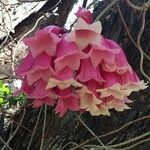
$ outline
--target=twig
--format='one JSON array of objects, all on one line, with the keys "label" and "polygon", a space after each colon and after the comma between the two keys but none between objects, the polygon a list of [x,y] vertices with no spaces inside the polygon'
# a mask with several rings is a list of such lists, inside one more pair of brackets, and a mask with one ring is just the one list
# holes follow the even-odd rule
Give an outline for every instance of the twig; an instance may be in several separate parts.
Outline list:
[{"label": "twig", "polygon": [[[138,50],[139,48],[137,44],[132,37],[130,33],[129,28],[128,28],[123,16],[123,15],[120,9],[119,4],[118,6],[118,10],[119,14],[124,26],[129,37],[131,41],[135,46]],[[150,56],[149,56],[144,52],[143,51],[144,56],[149,60],[150,60]]]},{"label": "twig", "polygon": [[18,79],[20,78],[16,76],[7,72],[8,71],[4,71],[0,66],[0,73],[5,75],[13,79]]},{"label": "twig", "polygon": [[[109,148],[117,148],[117,150],[121,150],[125,150],[129,149],[129,147],[124,148],[124,147],[121,146],[123,146],[137,141],[142,139],[142,138],[146,137],[150,135],[150,132],[146,132],[148,133],[145,133],[141,135],[131,139],[124,142],[118,143],[120,144],[110,145]],[[101,146],[97,145],[85,145],[84,147],[99,148],[103,149]],[[133,145],[135,146],[131,145],[130,148],[137,146],[137,145],[141,144],[141,142],[137,142],[136,144]],[[149,140],[146,139],[145,138],[142,142],[142,143]],[[117,147],[123,147],[121,149],[120,148],[118,149]],[[150,138],[149,139],[150,141]]]},{"label": "twig", "polygon": [[[97,137],[100,138],[108,136],[116,133],[122,130],[131,125],[135,123],[146,119],[150,119],[150,115],[146,116],[145,116],[137,119],[133,121],[129,122],[126,124],[115,130],[109,132],[105,134],[104,134]],[[96,139],[96,137],[89,139],[81,143],[77,146],[70,149],[70,150],[74,150],[82,146],[91,141],[97,140]]]},{"label": "twig", "polygon": [[[129,146],[122,148],[118,148],[114,150],[130,150],[131,148],[131,150],[135,147],[143,143],[150,141],[150,138],[148,138],[143,140],[142,140],[130,146]],[[95,148],[92,149],[94,150],[100,150],[100,147],[95,145],[94,144]]]},{"label": "twig", "polygon": [[[34,31],[38,24],[45,16],[46,15],[43,15],[39,18],[38,18],[36,22],[35,23],[35,24],[31,30],[26,33],[19,39],[18,43],[19,43],[28,35],[32,32]],[[54,10],[61,2],[61,0],[59,0],[58,3],[51,8],[47,10],[53,11],[51,10]]]},{"label": "twig", "polygon": [[[74,142],[68,142],[67,144],[63,146],[61,150],[63,150],[68,146],[71,144],[77,146],[78,146],[78,144]],[[87,149],[83,147],[79,147],[82,148],[80,149],[87,150]]]},{"label": "twig", "polygon": [[5,11],[8,15],[10,23],[10,27],[12,31],[13,30],[12,23],[11,15],[10,14],[6,7],[6,4],[1,1],[0,2],[3,6]]},{"label": "twig", "polygon": [[83,2],[82,7],[85,8],[86,8],[87,2],[89,0],[83,0]]},{"label": "twig", "polygon": [[106,144],[107,146],[112,144],[113,142],[117,140],[117,137],[114,138]]},{"label": "twig", "polygon": [[102,146],[102,147],[106,148],[106,147],[103,143],[93,131],[82,121],[81,117],[77,115],[77,117],[81,124],[93,135]]},{"label": "twig", "polygon": [[0,135],[0,140],[9,150],[13,150],[3,139]]},{"label": "twig", "polygon": [[134,9],[139,11],[143,11],[143,6],[141,7],[137,6],[130,1],[131,0],[126,0],[126,1],[130,7]]},{"label": "twig", "polygon": [[46,0],[17,0],[20,2],[27,2],[25,3],[30,2],[37,2],[48,1]]},{"label": "twig", "polygon": [[124,142],[118,143],[120,144],[110,145],[111,149],[112,148],[120,147],[128,144],[136,141],[141,139],[150,135],[150,131],[134,138],[128,140]]},{"label": "twig", "polygon": [[[31,133],[33,132],[26,127],[22,125],[19,126],[23,128],[26,130]],[[19,123],[13,120],[11,121],[15,123],[18,125]]]},{"label": "twig", "polygon": [[148,138],[143,140],[142,140],[130,146],[123,149],[117,149],[120,150],[129,150],[139,145],[148,141],[150,141],[150,138]]},{"label": "twig", "polygon": [[87,7],[87,9],[90,9],[92,6],[93,4],[93,6],[99,2],[100,1],[95,0],[97,1],[93,0]]},{"label": "twig", "polygon": [[39,122],[41,116],[42,108],[41,106],[37,119],[36,124],[35,123],[34,129],[31,136],[27,149],[28,150],[29,150],[32,143],[35,132],[37,128],[37,126]]},{"label": "twig", "polygon": [[[10,144],[9,143],[13,138],[19,129],[19,128],[23,121],[25,115],[26,109],[25,107],[24,110],[24,111],[20,121],[17,127],[11,136],[6,143],[6,144]],[[2,150],[4,150],[6,146],[5,144],[1,149]]]},{"label": "twig", "polygon": [[110,11],[110,7],[111,8],[118,2],[120,1],[118,0],[113,0],[110,4],[106,6],[104,10],[96,17],[95,22],[99,20],[109,9]]},{"label": "twig", "polygon": [[139,32],[137,40],[137,44],[139,48],[141,56],[140,63],[140,68],[141,72],[143,75],[143,77],[144,75],[146,79],[147,77],[147,79],[150,83],[150,77],[145,73],[143,69],[143,65],[144,57],[142,48],[140,43],[141,37],[144,31],[145,25],[145,14],[146,16],[147,9],[145,9],[143,10],[142,21],[142,26],[140,31]]},{"label": "twig", "polygon": [[40,150],[43,150],[44,140],[45,132],[46,124],[47,110],[47,105],[45,103],[44,108],[45,106],[44,115],[44,119],[43,123],[42,136],[41,141]]},{"label": "twig", "polygon": [[39,18],[38,18],[35,24],[32,29],[27,32],[19,39],[18,43],[20,43],[24,38],[25,37],[33,31],[34,31],[34,30],[37,26],[39,22],[40,21],[46,16],[43,15]]}]

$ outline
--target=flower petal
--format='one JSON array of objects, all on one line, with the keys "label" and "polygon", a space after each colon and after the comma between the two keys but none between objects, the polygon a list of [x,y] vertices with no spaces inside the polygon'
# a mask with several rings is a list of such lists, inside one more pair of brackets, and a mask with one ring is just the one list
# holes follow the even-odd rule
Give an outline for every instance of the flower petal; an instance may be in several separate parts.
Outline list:
[{"label": "flower petal", "polygon": [[65,38],[65,40],[72,42],[75,42],[80,49],[83,49],[90,44],[93,45],[99,45],[99,42],[101,38],[101,23],[99,22],[94,23],[89,25],[89,24],[86,23],[83,19],[79,18],[76,23],[73,31],[68,34]]},{"label": "flower petal", "polygon": [[70,89],[67,89],[63,90],[59,90],[58,94],[60,97],[58,100],[55,110],[57,114],[58,112],[60,115],[61,118],[67,111],[67,110],[78,111],[79,109],[79,103],[78,96],[74,95],[71,91]]},{"label": "flower petal", "polygon": [[47,84],[45,81],[41,80],[39,80],[38,82],[37,80],[35,87],[34,85],[34,90],[29,96],[30,98],[41,99],[49,96],[51,92],[52,91],[48,90],[45,89]]},{"label": "flower petal", "polygon": [[85,59],[86,58],[86,54],[85,54],[76,47],[75,43],[68,42],[64,40],[63,40],[58,44],[57,53],[57,59],[55,61],[55,68],[58,73],[60,71],[67,66],[69,68],[73,70],[78,70],[80,65],[80,61],[81,59]]},{"label": "flower petal", "polygon": [[79,18],[81,18],[86,22],[90,24],[93,22],[93,18],[92,14],[88,9],[81,7],[79,7],[78,11],[74,14]]},{"label": "flower petal", "polygon": [[48,30],[41,29],[37,31],[36,31],[34,36],[30,37],[24,39],[23,41],[28,47],[29,45],[29,47],[34,58],[41,54],[41,53],[45,51],[48,55],[54,56],[56,52],[56,48],[57,44],[60,40],[57,35],[51,32],[48,32]]},{"label": "flower petal", "polygon": [[50,78],[46,87],[46,89],[53,88],[57,86],[58,88],[62,90],[67,88],[71,86],[78,87],[82,87],[82,84],[73,79],[69,79],[61,81],[53,78]]},{"label": "flower petal", "polygon": [[77,76],[77,80],[78,79],[81,81],[85,82],[93,79],[94,80],[104,82],[104,79],[101,77],[100,70],[97,66],[97,68],[94,68],[92,64],[90,59],[84,59],[86,60],[82,60],[79,72]]},{"label": "flower petal", "polygon": [[95,114],[93,113],[98,111],[98,106],[96,106],[102,102],[97,98],[96,97],[86,86],[84,86],[77,92],[79,92],[80,98],[80,107],[81,109],[85,109],[85,110],[90,112],[92,116],[93,115]]},{"label": "flower petal", "polygon": [[54,106],[54,102],[55,104],[54,100],[53,100],[48,97],[41,99],[36,99],[32,102],[32,106],[33,108],[37,108],[43,105],[44,104],[51,106]]}]

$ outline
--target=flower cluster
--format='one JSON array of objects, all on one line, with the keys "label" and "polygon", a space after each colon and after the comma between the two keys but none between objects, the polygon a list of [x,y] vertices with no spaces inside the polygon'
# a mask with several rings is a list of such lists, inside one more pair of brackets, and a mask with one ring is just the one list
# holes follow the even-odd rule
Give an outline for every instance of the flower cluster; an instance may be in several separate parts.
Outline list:
[{"label": "flower cluster", "polygon": [[131,102],[127,97],[134,91],[138,91],[147,87],[143,81],[140,81],[138,77],[129,64],[121,47],[115,42],[109,39],[104,38],[101,34],[101,30],[102,30],[100,22],[93,23],[93,18],[91,13],[87,10],[81,7],[76,14],[78,19],[72,32],[67,33],[67,30],[56,26],[49,26],[43,29],[40,29],[34,33],[34,36],[26,38],[22,41],[29,47],[29,52],[21,64],[16,70],[16,74],[21,77],[23,82],[20,91],[25,93],[32,101],[33,107],[39,107],[44,104],[50,105],[55,107],[55,111],[61,118],[68,110],[77,111],[89,111],[91,115],[95,116],[100,115],[110,115],[109,110],[113,108],[118,111],[122,111],[129,108],[126,104]]}]

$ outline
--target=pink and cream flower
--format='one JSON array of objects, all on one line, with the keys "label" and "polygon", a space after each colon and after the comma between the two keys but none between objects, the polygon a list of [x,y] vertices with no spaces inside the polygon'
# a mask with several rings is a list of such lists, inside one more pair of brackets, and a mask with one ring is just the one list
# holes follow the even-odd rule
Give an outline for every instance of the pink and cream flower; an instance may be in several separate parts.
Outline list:
[{"label": "pink and cream flower", "polygon": [[58,115],[61,117],[68,111],[66,110],[78,111],[80,110],[79,103],[79,97],[75,94],[73,93],[71,88],[66,88],[68,89],[61,90],[57,88],[56,87],[55,91],[58,96],[58,99],[57,104],[55,108],[55,112],[60,114]]},{"label": "pink and cream flower", "polygon": [[98,46],[93,46],[89,52],[88,54],[90,58],[92,63],[95,68],[98,67],[98,64],[99,66],[102,61],[108,69],[109,67],[111,71],[112,70],[116,69],[116,63],[115,59],[116,55],[120,52],[120,48],[116,47],[111,47],[111,45],[110,47],[111,43],[109,39],[106,39],[102,38],[100,42],[100,45]]},{"label": "pink and cream flower", "polygon": [[99,21],[95,23],[90,24],[86,23],[83,19],[79,18],[76,23],[74,27],[74,30],[70,32],[70,33],[66,35],[65,39],[66,41],[75,42],[77,46],[81,49],[83,49],[90,44],[93,45],[99,45],[99,42],[101,38],[101,32],[102,28],[101,27],[101,23]]},{"label": "pink and cream flower", "polygon": [[68,110],[75,111],[88,111],[92,116],[105,115],[110,115],[110,109],[114,109],[117,111],[123,111],[130,108],[126,105],[131,102],[128,97],[132,92],[136,92],[147,87],[147,84],[140,80],[137,75],[129,64],[122,48],[114,41],[102,37],[101,32],[102,28],[100,22],[93,23],[93,18],[91,13],[84,8],[80,8],[76,14],[78,18],[73,30],[68,34],[64,28],[53,26],[49,26],[43,29],[41,29],[35,32],[34,36],[24,39],[24,43],[29,47],[29,52],[20,66],[16,69],[16,73],[23,81],[21,89],[16,94],[22,92],[26,94],[27,98],[32,99],[32,106],[35,108],[42,106],[44,104],[55,107],[55,111],[61,118]]},{"label": "pink and cream flower", "polygon": [[96,91],[96,89],[100,86],[96,81],[92,80],[91,81],[86,84],[88,85],[83,85],[85,86],[81,87],[81,89],[77,91],[80,97],[80,108],[86,110],[84,111],[89,111],[91,115],[96,116],[98,111],[99,111],[98,105],[102,102],[98,97],[99,97],[99,95]]},{"label": "pink and cream flower", "polygon": [[103,84],[103,88],[97,89],[98,90],[96,91],[101,93],[101,98],[106,97],[113,96],[118,99],[122,100],[126,97],[130,95],[133,92],[141,90],[139,89],[143,89],[147,88],[146,84],[138,79],[136,74],[135,73],[135,72],[130,73],[129,71],[124,74],[121,74],[121,75],[114,72],[103,72],[103,76],[105,81]]},{"label": "pink and cream flower", "polygon": [[60,71],[67,66],[69,68],[73,70],[78,70],[80,66],[80,62],[81,60],[86,58],[87,56],[81,51],[76,47],[75,43],[66,41],[63,38],[59,44],[58,43],[57,52],[57,57],[55,61],[55,68],[58,73]]},{"label": "pink and cream flower", "polygon": [[99,67],[95,68],[94,67],[92,64],[91,60],[89,58],[87,59],[82,60],[79,71],[78,70],[77,78],[79,81],[84,82],[92,80],[95,80],[99,82],[104,82],[104,80],[102,76],[101,75],[100,69]]},{"label": "pink and cream flower", "polygon": [[81,18],[86,22],[90,24],[93,23],[93,17],[90,11],[85,8],[79,7],[78,11],[74,14],[79,18]]},{"label": "pink and cream flower", "polygon": [[23,41],[29,48],[32,54],[32,55],[34,58],[41,54],[43,52],[44,52],[49,55],[52,56],[54,56],[56,52],[57,44],[60,40],[60,38],[55,33],[55,32],[58,33],[58,27],[55,27],[54,29],[53,25],[51,29],[51,27],[47,27],[43,29],[39,29],[39,30],[35,32],[34,36],[30,37],[24,39]]}]

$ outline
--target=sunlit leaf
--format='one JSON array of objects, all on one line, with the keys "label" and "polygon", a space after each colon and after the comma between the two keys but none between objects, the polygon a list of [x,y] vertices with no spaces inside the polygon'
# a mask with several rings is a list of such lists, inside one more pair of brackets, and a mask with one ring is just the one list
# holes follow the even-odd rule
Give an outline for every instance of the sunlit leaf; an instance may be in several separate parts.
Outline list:
[{"label": "sunlit leaf", "polygon": [[0,105],[4,103],[4,99],[2,98],[0,98]]}]

